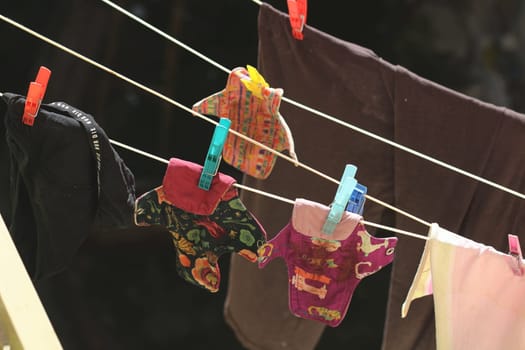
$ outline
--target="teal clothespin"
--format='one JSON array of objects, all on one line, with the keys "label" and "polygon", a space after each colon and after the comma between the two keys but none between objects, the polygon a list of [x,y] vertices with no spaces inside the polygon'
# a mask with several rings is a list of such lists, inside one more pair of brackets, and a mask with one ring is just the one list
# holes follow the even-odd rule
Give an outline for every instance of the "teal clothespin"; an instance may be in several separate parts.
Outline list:
[{"label": "teal clothespin", "polygon": [[325,234],[332,234],[335,228],[340,221],[346,208],[351,195],[357,184],[357,180],[354,178],[357,171],[357,167],[348,163],[343,174],[333,202],[330,210],[322,229]]},{"label": "teal clothespin", "polygon": [[205,190],[209,190],[213,178],[217,173],[222,156],[223,147],[226,140],[231,121],[226,118],[220,118],[220,122],[216,127],[208,151],[201,176],[200,178],[198,187]]}]

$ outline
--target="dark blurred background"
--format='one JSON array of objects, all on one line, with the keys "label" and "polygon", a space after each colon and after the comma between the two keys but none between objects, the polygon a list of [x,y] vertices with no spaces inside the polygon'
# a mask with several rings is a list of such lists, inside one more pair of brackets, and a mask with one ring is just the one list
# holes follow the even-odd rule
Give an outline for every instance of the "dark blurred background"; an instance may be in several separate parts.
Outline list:
[{"label": "dark blurred background", "polygon": [[[169,235],[161,230],[136,230],[94,233],[82,248],[68,270],[35,286],[65,349],[202,349],[214,347],[237,349],[241,347],[223,320],[222,311],[227,286],[229,257],[223,256],[220,261],[223,278],[220,293],[212,294],[191,286],[178,277]],[[454,1],[420,0],[377,0],[354,2],[310,0],[308,24],[339,38],[367,47],[391,63],[402,65],[424,77],[482,100],[525,112],[525,5],[523,1],[501,0]],[[203,163],[214,127],[175,107],[26,34],[0,21],[1,47],[0,52],[0,91],[25,94],[40,65],[45,65],[53,71],[44,102],[64,101],[93,115],[110,137],[165,158],[176,157]],[[226,74],[146,29],[99,1],[91,0],[1,1],[0,13],[11,18],[188,106],[226,86]],[[128,10],[230,68],[257,63],[257,18],[259,7],[250,0],[197,1],[183,0],[152,0],[148,1],[116,1]],[[363,280],[355,294],[345,321],[338,328],[326,330],[318,348],[379,349],[381,342],[389,274],[389,268]],[[165,165],[123,150],[117,150],[135,175],[138,195],[162,183]],[[8,214],[6,144],[0,141],[0,210],[5,218]],[[241,180],[240,174],[223,162],[220,170]],[[267,2],[286,12],[286,0]],[[2,122],[0,140],[5,138]],[[6,108],[0,103],[0,115]]]}]

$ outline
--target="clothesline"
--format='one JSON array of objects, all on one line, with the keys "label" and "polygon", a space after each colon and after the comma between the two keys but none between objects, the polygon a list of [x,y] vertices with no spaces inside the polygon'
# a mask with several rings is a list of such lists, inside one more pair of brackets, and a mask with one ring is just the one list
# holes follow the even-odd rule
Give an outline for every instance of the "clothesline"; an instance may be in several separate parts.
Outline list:
[{"label": "clothesline", "polygon": [[[259,190],[251,187],[236,183],[234,183],[233,186],[238,188],[274,199],[293,205],[296,204],[294,200],[280,196],[264,191]],[[366,225],[405,235],[416,238],[425,240],[429,239],[427,237],[422,235],[407,231],[371,222],[364,220],[359,221],[365,225]],[[128,145],[111,139],[110,140],[111,143],[119,147],[163,163],[169,164],[169,161],[160,157]]]},{"label": "clothesline", "polygon": [[[7,17],[0,14],[0,19],[27,33],[80,59],[141,89],[164,100],[165,101],[179,108],[189,112],[198,117],[205,120],[211,124],[218,125],[218,122],[201,114],[194,111],[190,108],[150,88],[115,71],[47,37]],[[270,152],[288,161],[336,184],[339,184],[339,181],[311,167],[293,159],[234,130],[228,129],[229,132]],[[430,223],[418,217],[393,206],[367,194],[365,197],[371,201],[381,205],[424,225],[430,228]]]},{"label": "clothesline", "polygon": [[[292,105],[335,123],[360,133],[396,148],[450,170],[503,191],[520,198],[525,199],[525,194],[479,176],[437,159],[408,147],[395,142],[330,115],[283,96],[282,100]],[[130,18],[175,44],[212,65],[228,74],[231,73],[231,70],[175,38],[157,28],[109,0],[100,0]],[[257,0],[250,0],[259,5],[262,5],[262,2]]]},{"label": "clothesline", "polygon": [[[139,149],[120,142],[112,139],[108,139],[111,143],[119,147],[141,155],[155,160],[169,165],[169,161],[165,159]],[[234,186],[244,190],[250,191],[264,196],[282,201],[288,203],[292,204],[296,203],[293,200],[263,191],[243,185],[236,183],[235,182]]]}]

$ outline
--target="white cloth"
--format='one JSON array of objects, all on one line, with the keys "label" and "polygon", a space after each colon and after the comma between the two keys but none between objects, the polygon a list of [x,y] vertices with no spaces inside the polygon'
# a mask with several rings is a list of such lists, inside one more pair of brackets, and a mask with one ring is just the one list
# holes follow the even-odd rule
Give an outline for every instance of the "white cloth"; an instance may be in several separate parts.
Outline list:
[{"label": "white cloth", "polygon": [[525,350],[525,279],[523,261],[518,266],[518,260],[513,256],[499,252],[492,248],[460,236],[441,228],[436,224],[432,224],[427,242],[416,274],[402,308],[402,317],[405,317],[413,300],[433,293],[436,324],[436,341],[438,350],[500,350]]}]

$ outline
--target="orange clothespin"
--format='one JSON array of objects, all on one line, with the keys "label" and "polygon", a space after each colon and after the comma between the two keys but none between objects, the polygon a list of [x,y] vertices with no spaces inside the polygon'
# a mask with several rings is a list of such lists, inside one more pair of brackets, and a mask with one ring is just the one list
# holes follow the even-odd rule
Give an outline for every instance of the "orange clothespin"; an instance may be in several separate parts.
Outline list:
[{"label": "orange clothespin", "polygon": [[299,40],[303,40],[304,37],[302,32],[306,22],[307,12],[307,0],[287,0],[289,15],[290,22],[292,29],[292,33],[294,37]]},{"label": "orange clothespin", "polygon": [[46,91],[51,72],[47,67],[41,66],[37,75],[35,81],[30,83],[26,99],[22,121],[25,125],[33,126],[35,118],[38,113],[41,104]]}]

